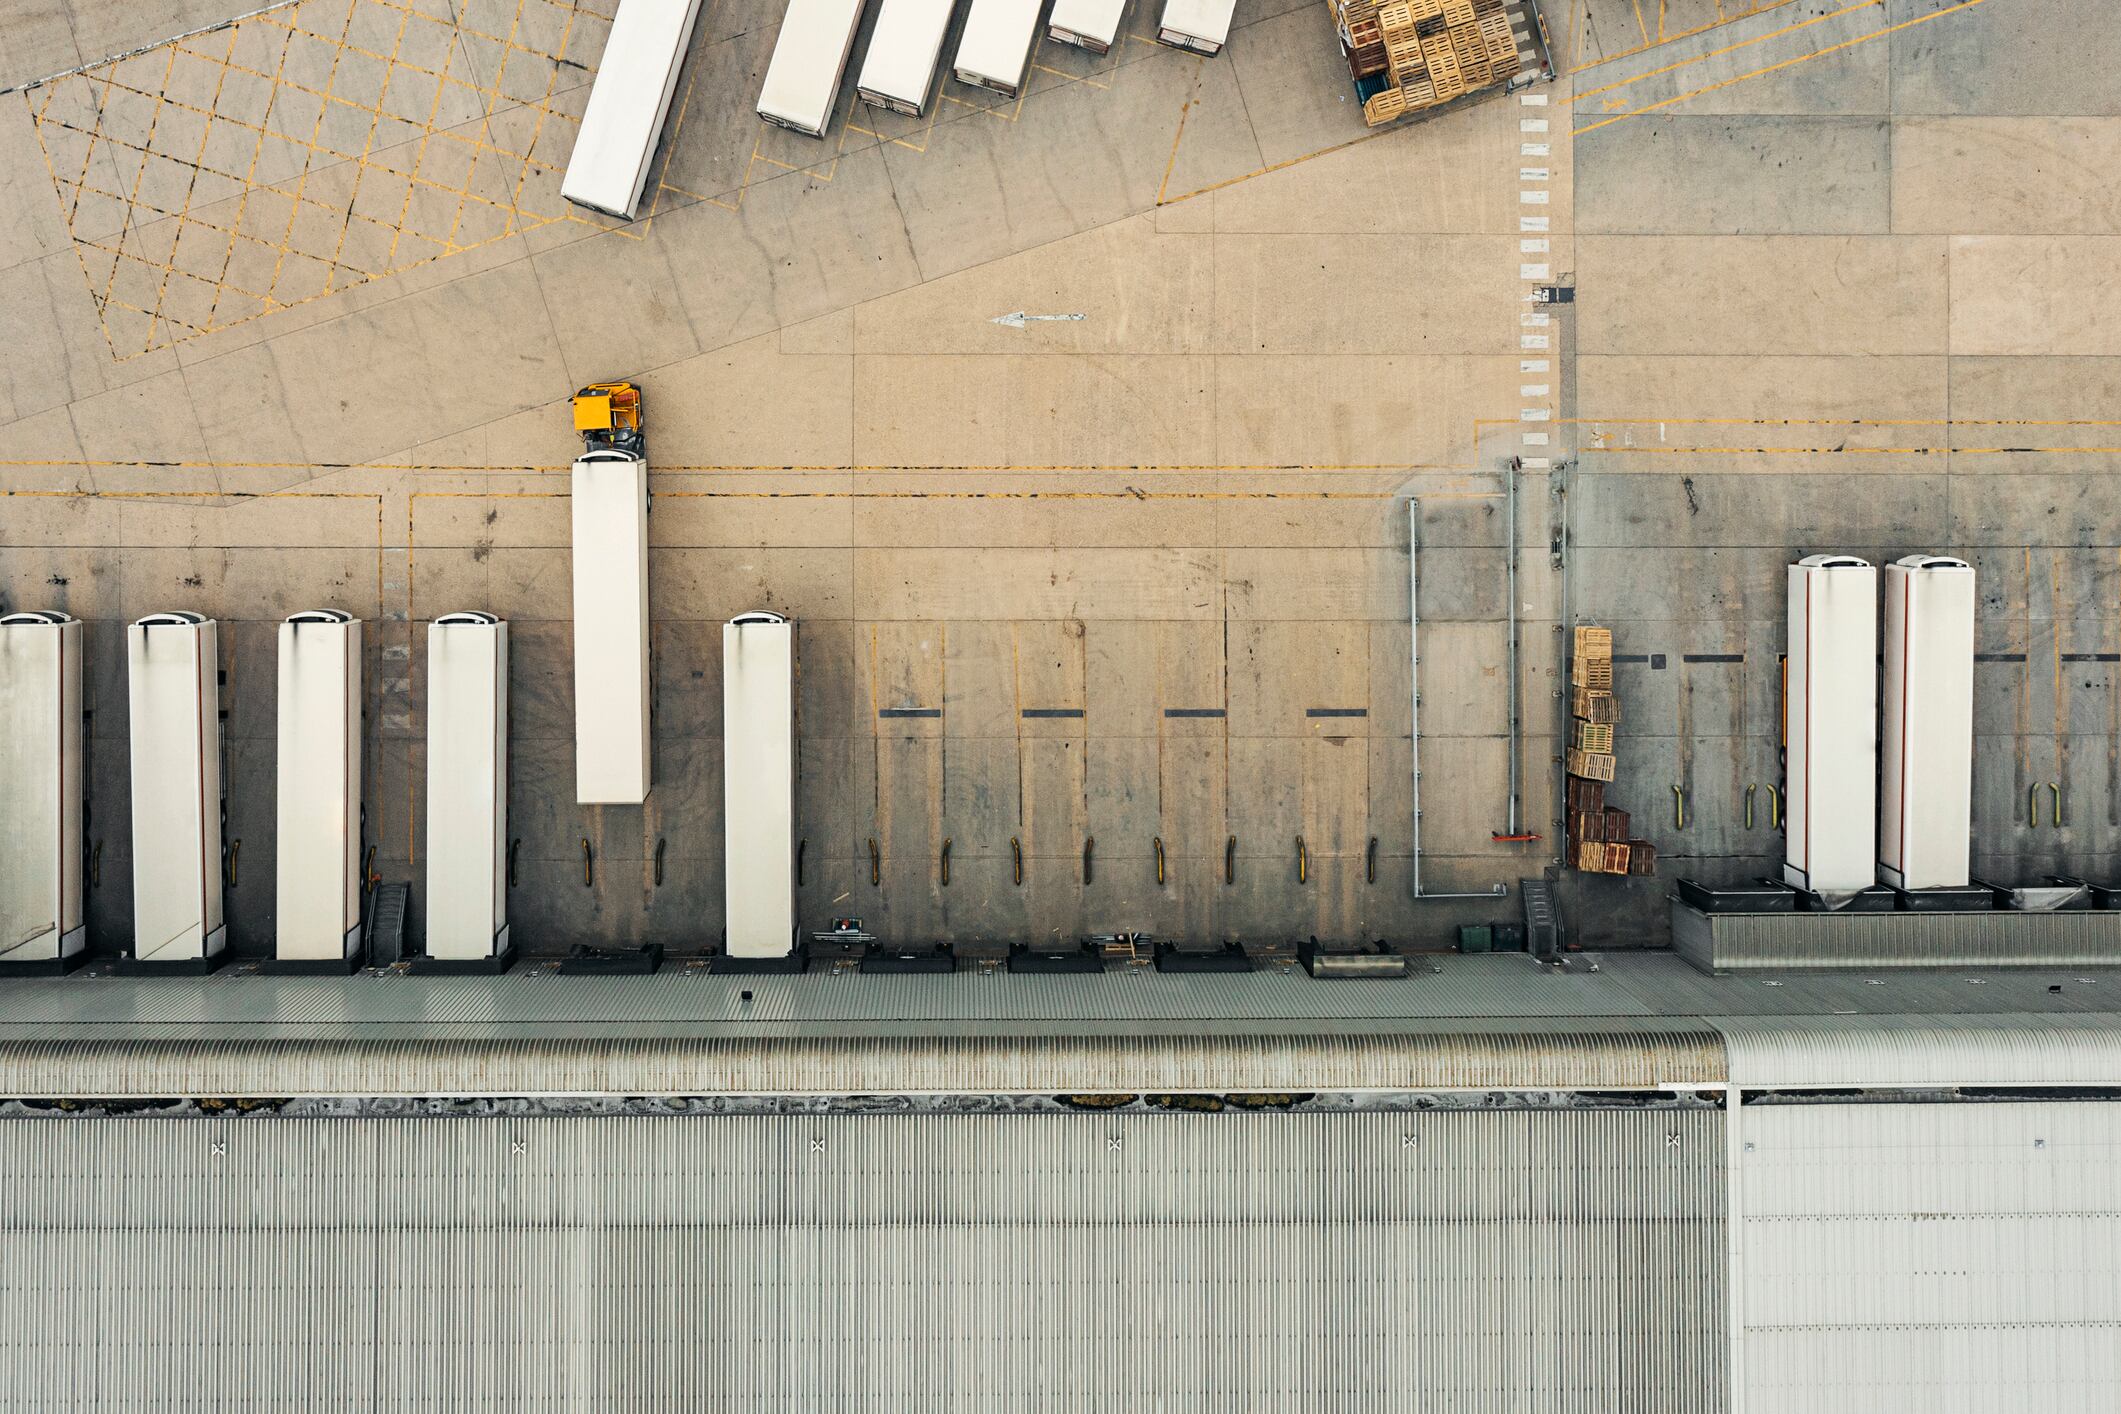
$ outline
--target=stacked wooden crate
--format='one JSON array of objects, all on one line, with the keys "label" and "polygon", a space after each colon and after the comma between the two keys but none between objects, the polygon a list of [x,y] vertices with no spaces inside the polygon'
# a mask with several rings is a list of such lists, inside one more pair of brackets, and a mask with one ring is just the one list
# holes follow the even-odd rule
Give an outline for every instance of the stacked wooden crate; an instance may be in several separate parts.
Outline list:
[{"label": "stacked wooden crate", "polygon": [[1614,693],[1611,631],[1601,627],[1580,626],[1575,629],[1571,670],[1572,715],[1567,757],[1566,835],[1569,865],[1588,873],[1653,875],[1656,855],[1650,842],[1633,836],[1629,812],[1606,803],[1606,786],[1615,779],[1614,733],[1620,711]]},{"label": "stacked wooden crate", "polygon": [[1341,31],[1352,77],[1361,79],[1385,72],[1387,65],[1387,50],[1379,17],[1379,0],[1328,0]]},{"label": "stacked wooden crate", "polygon": [[1504,0],[1328,0],[1354,78],[1359,81],[1385,74],[1390,84],[1364,101],[1366,123],[1375,126],[1411,112],[1449,102],[1466,93],[1510,80],[1519,71],[1520,57]]}]

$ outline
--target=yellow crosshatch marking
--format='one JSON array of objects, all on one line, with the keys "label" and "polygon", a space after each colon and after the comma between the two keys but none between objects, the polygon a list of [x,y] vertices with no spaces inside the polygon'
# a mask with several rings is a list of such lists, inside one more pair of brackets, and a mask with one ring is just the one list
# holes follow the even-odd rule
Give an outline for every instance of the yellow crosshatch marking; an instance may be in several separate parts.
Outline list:
[{"label": "yellow crosshatch marking", "polygon": [[122,360],[551,223],[572,218],[558,185],[615,0],[303,0],[51,80],[24,93],[73,242],[115,357]]}]

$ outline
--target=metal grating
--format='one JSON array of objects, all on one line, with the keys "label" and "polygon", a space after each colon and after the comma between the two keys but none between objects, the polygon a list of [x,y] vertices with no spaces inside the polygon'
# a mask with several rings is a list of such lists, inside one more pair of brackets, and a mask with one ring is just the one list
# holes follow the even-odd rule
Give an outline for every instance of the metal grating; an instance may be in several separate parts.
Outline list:
[{"label": "metal grating", "polygon": [[0,1289],[0,1407],[196,1407],[855,1408],[988,1411],[1056,1408],[1687,1411],[1725,1408],[1723,1116],[1701,1111],[1160,1116],[852,1116],[439,1120],[26,1120],[0,1124],[0,1221],[11,1277]]}]

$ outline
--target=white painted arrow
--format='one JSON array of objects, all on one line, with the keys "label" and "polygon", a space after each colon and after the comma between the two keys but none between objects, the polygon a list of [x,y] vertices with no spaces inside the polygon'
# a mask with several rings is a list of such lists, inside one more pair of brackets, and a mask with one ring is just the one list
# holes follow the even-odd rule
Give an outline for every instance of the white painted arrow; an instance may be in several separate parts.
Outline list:
[{"label": "white painted arrow", "polygon": [[1084,319],[1085,315],[1081,313],[1043,314],[1029,314],[1019,311],[992,318],[990,322],[1021,330],[1029,322],[1078,322]]}]

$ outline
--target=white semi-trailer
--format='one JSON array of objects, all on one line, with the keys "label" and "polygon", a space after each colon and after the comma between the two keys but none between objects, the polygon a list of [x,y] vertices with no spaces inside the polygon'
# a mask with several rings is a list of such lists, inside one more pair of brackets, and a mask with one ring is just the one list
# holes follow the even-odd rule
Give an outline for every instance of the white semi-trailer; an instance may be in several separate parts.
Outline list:
[{"label": "white semi-trailer", "polygon": [[728,621],[723,632],[726,950],[732,958],[772,958],[790,955],[796,943],[794,795],[795,779],[794,667],[796,626],[781,615],[755,611]]},{"label": "white semi-trailer", "polygon": [[449,963],[471,963],[507,958],[511,949],[506,915],[508,787],[508,648],[506,623],[485,612],[458,612],[434,620],[428,631],[426,823],[426,952],[428,959]]},{"label": "white semi-trailer", "polygon": [[222,800],[217,623],[196,613],[179,611],[146,616],[128,628],[128,681],[134,906],[133,962],[150,966],[201,967],[213,964],[225,951],[222,880]]},{"label": "white semi-trailer", "polygon": [[1976,573],[1968,561],[1943,556],[1910,555],[1886,566],[1883,711],[1881,715],[1879,876],[1882,882],[1908,890],[1967,887],[1970,881]]},{"label": "white semi-trailer", "polygon": [[611,447],[588,450],[573,466],[571,486],[577,803],[638,804],[645,800],[651,786],[647,466],[644,458]]},{"label": "white semi-trailer", "polygon": [[822,137],[828,128],[863,11],[865,0],[789,0],[762,88],[757,111],[767,121],[813,137]]},{"label": "white semi-trailer", "polygon": [[884,0],[857,83],[857,94],[868,104],[916,117],[924,115],[932,92],[943,44],[956,6],[956,0]]},{"label": "white semi-trailer", "polygon": [[1128,0],[1054,0],[1048,21],[1048,34],[1052,39],[1102,55],[1108,53],[1118,35]]},{"label": "white semi-trailer", "polygon": [[695,25],[700,0],[622,0],[612,23],[562,183],[561,196],[572,202],[629,221],[636,214]]},{"label": "white semi-trailer", "polygon": [[1042,0],[973,0],[954,60],[954,74],[960,82],[988,89],[1013,98],[1020,94],[1038,29]]},{"label": "white semi-trailer", "polygon": [[1789,567],[1787,616],[1786,883],[1827,896],[1851,894],[1877,882],[1877,574],[1872,564],[1850,555],[1810,555]]},{"label": "white semi-trailer", "polygon": [[57,611],[31,611],[0,615],[0,968],[61,971],[85,957],[83,891],[82,624]]},{"label": "white semi-trailer", "polygon": [[277,705],[275,962],[350,966],[360,947],[360,851],[362,762],[361,699],[364,625],[341,610],[309,610],[292,615],[280,625]]},{"label": "white semi-trailer", "polygon": [[1234,13],[1235,0],[1165,0],[1157,37],[1162,43],[1210,55],[1218,54],[1226,43]]}]

